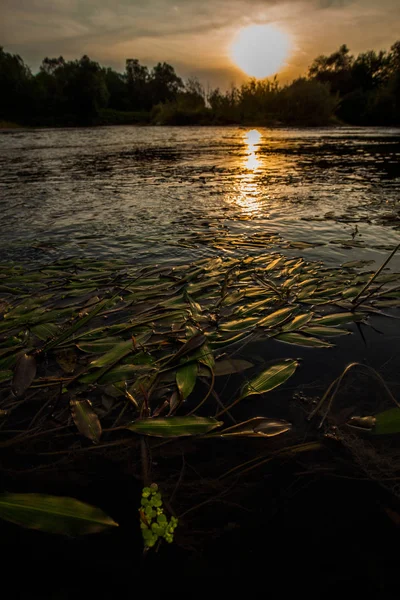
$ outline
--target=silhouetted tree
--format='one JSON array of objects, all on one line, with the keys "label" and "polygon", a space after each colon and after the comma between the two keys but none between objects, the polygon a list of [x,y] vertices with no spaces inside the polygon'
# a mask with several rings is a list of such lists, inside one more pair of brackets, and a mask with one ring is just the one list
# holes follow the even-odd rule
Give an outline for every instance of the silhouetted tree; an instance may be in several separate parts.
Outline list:
[{"label": "silhouetted tree", "polygon": [[152,105],[150,94],[149,83],[150,76],[147,67],[141,65],[137,59],[127,59],[126,62],[125,74],[127,87],[128,98],[128,102],[130,110],[149,110]]},{"label": "silhouetted tree", "polygon": [[191,78],[184,84],[171,65],[161,62],[150,70],[136,59],[127,59],[125,72],[121,74],[110,68],[104,68],[85,55],[79,60],[67,61],[62,57],[44,59],[38,73],[34,77],[20,56],[9,54],[0,47],[0,119],[35,125],[81,125],[150,122],[170,124],[215,124],[245,123],[250,125],[283,123],[290,124],[315,125],[329,124],[334,116],[347,123],[355,124],[400,125],[400,41],[396,41],[388,51],[368,51],[353,57],[345,44],[329,56],[319,56],[312,63],[307,78],[301,78],[281,88],[276,78],[272,81],[251,79],[239,87],[233,86],[225,92],[215,89],[206,94],[198,80]]},{"label": "silhouetted tree", "polygon": [[151,99],[153,105],[174,100],[179,92],[184,90],[184,86],[180,77],[177,76],[173,67],[167,63],[163,63],[159,63],[152,69],[149,82]]},{"label": "silhouetted tree", "polygon": [[126,77],[110,68],[106,68],[103,72],[104,81],[108,91],[109,96],[108,107],[115,110],[126,111],[130,109],[130,104],[128,94],[128,89],[126,79]]},{"label": "silhouetted tree", "polygon": [[347,45],[342,45],[339,50],[328,56],[321,55],[314,60],[309,70],[309,77],[316,80],[321,83],[328,84],[333,94],[339,93],[341,96],[352,91],[351,75],[351,71],[354,61],[354,57],[350,55]]},{"label": "silhouetted tree", "polygon": [[312,80],[308,80],[304,78],[299,78],[289,85],[285,86],[282,90],[279,99],[281,120],[286,123],[300,125],[311,125],[315,126],[324,125],[330,122],[337,104],[337,99],[331,95],[328,85]]},{"label": "silhouetted tree", "polygon": [[28,122],[32,111],[33,91],[33,79],[30,70],[19,55],[13,55],[6,52],[0,46],[0,120],[18,121],[23,123]]}]

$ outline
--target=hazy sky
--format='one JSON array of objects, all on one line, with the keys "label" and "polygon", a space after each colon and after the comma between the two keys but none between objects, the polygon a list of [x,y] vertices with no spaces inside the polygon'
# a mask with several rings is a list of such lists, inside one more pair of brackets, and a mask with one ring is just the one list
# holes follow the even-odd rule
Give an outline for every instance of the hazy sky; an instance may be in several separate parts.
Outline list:
[{"label": "hazy sky", "polygon": [[126,57],[136,58],[150,67],[160,60],[171,63],[182,77],[197,75],[206,85],[226,87],[232,82],[239,83],[245,77],[232,63],[229,56],[229,48],[235,34],[246,25],[262,23],[274,24],[290,36],[292,49],[286,65],[279,74],[279,80],[285,81],[305,72],[315,56],[332,52],[345,42],[355,54],[368,49],[389,48],[400,36],[400,0],[127,0],[0,0],[0,43],[7,51],[20,54],[33,70],[37,70],[42,58],[62,55],[67,59],[80,58],[84,53],[101,63],[123,71]]}]

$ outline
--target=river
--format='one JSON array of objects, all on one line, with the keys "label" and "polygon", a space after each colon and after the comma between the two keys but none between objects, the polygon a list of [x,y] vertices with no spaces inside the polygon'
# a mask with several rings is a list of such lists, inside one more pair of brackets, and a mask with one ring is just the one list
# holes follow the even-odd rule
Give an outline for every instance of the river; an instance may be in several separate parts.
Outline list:
[{"label": "river", "polygon": [[[105,128],[13,130],[0,133],[0,200],[1,224],[0,259],[43,262],[70,255],[131,259],[140,262],[185,262],[205,256],[282,249],[334,265],[353,259],[376,259],[378,264],[400,240],[400,210],[398,202],[400,189],[400,129],[373,128],[276,129],[232,127],[183,128],[155,127],[105,127]],[[303,247],[305,242],[316,247]],[[392,265],[400,266],[399,258]],[[252,237],[253,243],[245,244]]]}]

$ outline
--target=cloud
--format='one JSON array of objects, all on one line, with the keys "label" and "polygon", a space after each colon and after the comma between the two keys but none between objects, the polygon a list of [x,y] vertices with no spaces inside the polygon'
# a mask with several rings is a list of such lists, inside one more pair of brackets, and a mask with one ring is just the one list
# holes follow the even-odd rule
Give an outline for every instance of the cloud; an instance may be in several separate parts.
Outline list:
[{"label": "cloud", "polygon": [[118,0],[49,0],[11,0],[0,0],[0,38],[6,50],[19,53],[33,69],[37,69],[43,57],[64,55],[67,59],[77,58],[85,53],[104,64],[123,70],[125,57],[137,57],[141,62],[150,65],[162,60],[172,63],[182,75],[195,73],[214,81],[229,82],[234,76],[238,81],[243,75],[231,64],[228,54],[230,41],[239,28],[252,23],[272,23],[286,31],[292,40],[294,52],[289,61],[287,78],[299,75],[305,71],[316,55],[333,51],[344,42],[355,52],[373,48],[387,48],[396,40],[400,26],[398,0],[325,0],[190,0]]}]

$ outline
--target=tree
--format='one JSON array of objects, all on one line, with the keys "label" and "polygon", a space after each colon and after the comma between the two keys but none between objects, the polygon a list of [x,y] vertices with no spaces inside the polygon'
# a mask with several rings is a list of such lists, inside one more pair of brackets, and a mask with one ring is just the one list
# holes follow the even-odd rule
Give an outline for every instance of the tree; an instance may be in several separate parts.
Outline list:
[{"label": "tree", "polygon": [[98,63],[91,61],[89,57],[85,55],[78,61],[71,62],[67,64],[67,77],[65,83],[64,92],[69,108],[75,117],[79,125],[92,125],[96,120],[99,114],[99,110],[107,105],[109,94],[104,79],[104,75]]},{"label": "tree", "polygon": [[352,90],[351,75],[351,70],[355,59],[350,54],[347,45],[342,45],[339,50],[328,56],[321,55],[314,60],[309,70],[309,78],[314,79],[321,83],[328,84],[332,93],[337,94],[344,95]]},{"label": "tree", "polygon": [[126,77],[110,68],[108,68],[103,70],[103,78],[109,94],[108,107],[115,110],[124,111],[129,110],[130,105],[129,101]]},{"label": "tree", "polygon": [[329,124],[332,119],[337,103],[337,99],[330,94],[329,87],[325,84],[316,81],[299,78],[289,85],[284,87],[279,97],[281,120],[286,123],[294,125],[306,125],[319,126]]},{"label": "tree", "polygon": [[127,59],[126,62],[125,74],[128,96],[128,102],[130,110],[149,110],[151,106],[151,101],[149,91],[149,73],[147,67],[141,65],[137,59]]},{"label": "tree", "polygon": [[13,55],[6,52],[0,46],[0,120],[9,120],[24,123],[29,122],[32,111],[33,89],[33,79],[30,70],[19,55]]},{"label": "tree", "polygon": [[198,79],[193,77],[188,79],[184,87],[184,91],[179,92],[178,99],[179,103],[186,108],[190,110],[199,110],[205,108],[205,93],[204,89]]},{"label": "tree", "polygon": [[390,61],[389,57],[385,51],[376,52],[374,51],[369,51],[364,53],[359,54],[351,66],[351,73],[353,89],[360,89],[364,91],[369,91],[381,86],[387,82],[389,74],[389,67]]},{"label": "tree", "polygon": [[177,76],[173,67],[167,63],[158,63],[152,70],[150,76],[150,87],[152,104],[155,105],[162,103],[169,102],[176,99],[178,93],[184,89],[183,83],[180,77]]}]

